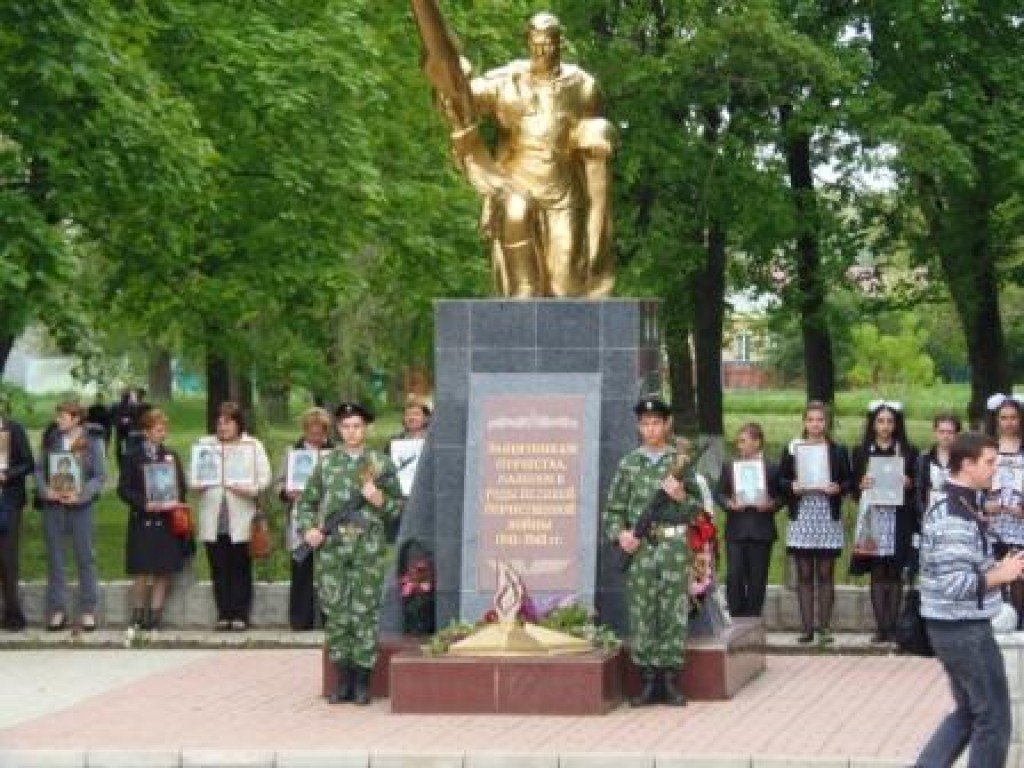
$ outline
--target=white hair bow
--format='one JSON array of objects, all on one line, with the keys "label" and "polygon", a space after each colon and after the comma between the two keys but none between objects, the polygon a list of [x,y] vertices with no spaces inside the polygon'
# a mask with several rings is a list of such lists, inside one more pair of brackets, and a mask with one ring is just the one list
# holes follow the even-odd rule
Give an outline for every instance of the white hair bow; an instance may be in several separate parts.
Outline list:
[{"label": "white hair bow", "polygon": [[901,412],[903,409],[903,404],[898,401],[887,401],[883,399],[878,399],[871,401],[868,405],[868,413],[874,413],[883,408],[886,408],[895,412]]},{"label": "white hair bow", "polygon": [[1006,403],[1010,401],[1016,402],[1019,405],[1024,405],[1020,397],[1013,395],[1008,395],[1000,393],[997,393],[990,396],[985,404],[988,411],[997,411]]}]

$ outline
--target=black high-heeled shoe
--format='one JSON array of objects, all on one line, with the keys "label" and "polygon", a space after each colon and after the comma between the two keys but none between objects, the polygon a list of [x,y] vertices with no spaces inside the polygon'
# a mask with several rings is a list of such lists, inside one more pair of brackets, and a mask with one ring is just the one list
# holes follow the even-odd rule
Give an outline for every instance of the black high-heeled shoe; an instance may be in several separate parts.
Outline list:
[{"label": "black high-heeled shoe", "polygon": [[797,638],[797,642],[803,644],[808,644],[814,641],[814,635],[813,631],[802,634]]}]

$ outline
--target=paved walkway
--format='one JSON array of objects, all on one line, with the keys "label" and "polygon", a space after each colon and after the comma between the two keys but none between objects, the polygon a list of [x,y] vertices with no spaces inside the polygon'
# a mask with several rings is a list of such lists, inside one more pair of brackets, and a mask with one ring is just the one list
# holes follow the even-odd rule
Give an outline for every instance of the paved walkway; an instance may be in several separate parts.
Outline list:
[{"label": "paved walkway", "polygon": [[392,716],[386,701],[376,701],[369,709],[328,705],[319,697],[320,651],[301,649],[193,651],[173,650],[10,650],[0,654],[0,766],[29,765],[263,765],[462,766],[629,767],[674,766],[905,766],[951,703],[943,675],[935,661],[891,656],[768,656],[767,671],[730,702],[696,702],[683,709],[620,709],[605,717]]}]

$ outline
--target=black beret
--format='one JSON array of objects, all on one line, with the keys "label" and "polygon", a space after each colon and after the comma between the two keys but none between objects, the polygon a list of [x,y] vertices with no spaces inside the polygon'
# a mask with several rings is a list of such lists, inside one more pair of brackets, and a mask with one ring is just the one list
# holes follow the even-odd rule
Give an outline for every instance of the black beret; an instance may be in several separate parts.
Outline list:
[{"label": "black beret", "polygon": [[335,420],[340,421],[354,415],[358,415],[368,424],[374,422],[374,414],[368,409],[358,403],[352,402],[343,402],[338,405],[334,412]]},{"label": "black beret", "polygon": [[658,397],[646,397],[640,399],[634,408],[634,412],[638,418],[646,414],[656,414],[666,419],[671,416],[671,407]]}]

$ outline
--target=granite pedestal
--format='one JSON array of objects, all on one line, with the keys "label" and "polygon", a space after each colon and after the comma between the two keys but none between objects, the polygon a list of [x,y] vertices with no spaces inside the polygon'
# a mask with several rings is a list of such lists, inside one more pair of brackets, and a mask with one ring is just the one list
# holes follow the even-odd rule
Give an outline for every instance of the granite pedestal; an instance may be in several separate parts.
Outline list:
[{"label": "granite pedestal", "polygon": [[[599,423],[595,429],[598,451],[595,506],[579,513],[588,516],[589,545],[596,571],[594,599],[601,621],[623,634],[627,627],[623,576],[609,559],[600,529],[600,507],[620,458],[637,444],[632,407],[640,395],[660,389],[660,364],[656,300],[442,300],[435,303],[435,413],[430,433],[419,463],[413,491],[402,519],[398,546],[413,538],[433,551],[436,564],[436,622],[439,629],[459,617],[464,575],[463,550],[471,381],[476,374],[592,374],[599,397]],[[391,579],[382,617],[383,631],[402,631],[401,605],[396,579]]]},{"label": "granite pedestal", "polygon": [[515,714],[580,716],[605,714],[620,704],[622,697],[622,653],[594,651],[586,654],[548,657],[427,657],[414,650],[394,656],[391,662],[391,710],[396,714]]}]

